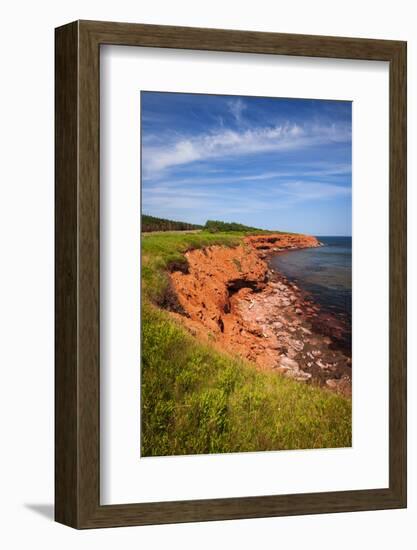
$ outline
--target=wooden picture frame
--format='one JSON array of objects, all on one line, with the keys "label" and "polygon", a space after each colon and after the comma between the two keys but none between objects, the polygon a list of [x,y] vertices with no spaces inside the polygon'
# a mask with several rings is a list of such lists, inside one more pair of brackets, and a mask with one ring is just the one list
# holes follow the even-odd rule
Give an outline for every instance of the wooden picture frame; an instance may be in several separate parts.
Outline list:
[{"label": "wooden picture frame", "polygon": [[[87,21],[77,21],[56,29],[56,324],[55,478],[56,484],[55,521],[77,528],[88,528],[265,517],[398,508],[406,507],[406,42],[223,30]],[[99,205],[100,197],[99,174],[99,66],[100,46],[105,44],[152,47],[364,60],[389,61],[390,98],[389,171],[390,238],[389,249],[389,488],[380,489],[216,499],[101,506],[99,492],[100,399],[99,312]]]}]

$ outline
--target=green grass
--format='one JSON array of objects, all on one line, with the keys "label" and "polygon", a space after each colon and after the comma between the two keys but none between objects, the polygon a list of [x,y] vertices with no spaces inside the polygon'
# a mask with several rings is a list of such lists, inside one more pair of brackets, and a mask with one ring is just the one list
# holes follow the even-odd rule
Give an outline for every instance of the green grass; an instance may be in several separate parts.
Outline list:
[{"label": "green grass", "polygon": [[184,262],[184,251],[211,245],[236,246],[247,233],[182,233],[148,234],[142,238],[142,367],[141,393],[142,415],[142,435],[141,440],[142,456],[148,456],[312,448],[351,447],[351,401],[325,390],[286,379],[272,372],[260,372],[243,360],[221,353],[194,338],[166,312],[156,307],[169,287],[168,268],[173,262]]},{"label": "green grass", "polygon": [[194,339],[164,312],[145,302],[142,311],[142,456],[149,456],[313,448],[346,447],[351,446],[351,410],[350,401],[329,392],[286,379],[272,372],[259,372],[246,362],[219,353]]}]

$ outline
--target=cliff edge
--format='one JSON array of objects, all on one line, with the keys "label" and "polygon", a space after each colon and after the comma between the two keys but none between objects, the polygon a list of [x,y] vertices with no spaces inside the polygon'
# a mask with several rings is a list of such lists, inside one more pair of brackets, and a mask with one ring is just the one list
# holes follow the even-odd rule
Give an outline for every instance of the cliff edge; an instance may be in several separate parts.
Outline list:
[{"label": "cliff edge", "polygon": [[319,307],[294,284],[278,273],[270,270],[265,259],[269,254],[290,250],[321,246],[315,237],[286,234],[269,234],[246,237],[242,245],[232,248],[213,246],[190,251],[185,254],[188,268],[171,272],[171,282],[185,315],[178,316],[191,332],[228,352],[238,355],[254,363],[258,369],[272,369],[285,376],[308,383],[312,381],[346,395],[351,393],[351,358],[346,352],[337,348],[337,333],[343,330],[338,319],[321,313]]}]

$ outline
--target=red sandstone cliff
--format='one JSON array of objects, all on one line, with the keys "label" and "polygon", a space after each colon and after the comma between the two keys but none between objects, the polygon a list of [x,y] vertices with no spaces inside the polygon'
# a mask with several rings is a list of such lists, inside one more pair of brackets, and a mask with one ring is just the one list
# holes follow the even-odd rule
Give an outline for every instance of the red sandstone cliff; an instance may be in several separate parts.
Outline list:
[{"label": "red sandstone cliff", "polygon": [[318,247],[320,244],[316,237],[306,235],[292,234],[267,234],[263,235],[249,236],[244,241],[251,245],[258,253],[258,255],[264,256],[269,253],[286,250]]},{"label": "red sandstone cliff", "polygon": [[182,318],[182,322],[195,333],[204,338],[210,337],[211,341],[228,352],[235,353],[253,362],[259,369],[274,369],[287,376],[303,381],[314,379],[334,390],[344,393],[350,393],[350,359],[338,351],[331,349],[331,338],[314,333],[314,324],[319,314],[318,307],[306,300],[296,285],[290,283],[278,274],[271,273],[264,259],[268,254],[286,250],[320,246],[316,238],[302,235],[269,234],[246,237],[242,245],[234,248],[214,246],[188,252],[186,256],[188,263],[188,272],[174,271],[171,275],[172,284],[181,305],[187,316]]}]

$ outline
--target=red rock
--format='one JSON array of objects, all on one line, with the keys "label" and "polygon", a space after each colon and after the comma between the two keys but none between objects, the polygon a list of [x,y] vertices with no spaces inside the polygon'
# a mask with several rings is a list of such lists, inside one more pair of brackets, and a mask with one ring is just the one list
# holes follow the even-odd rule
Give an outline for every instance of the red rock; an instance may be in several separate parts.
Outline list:
[{"label": "red rock", "polygon": [[279,234],[269,234],[267,235],[259,235],[246,237],[245,241],[265,256],[269,252],[276,252],[276,249],[283,250],[298,248],[296,249],[317,247],[321,245],[319,242],[314,236],[301,235]]}]

